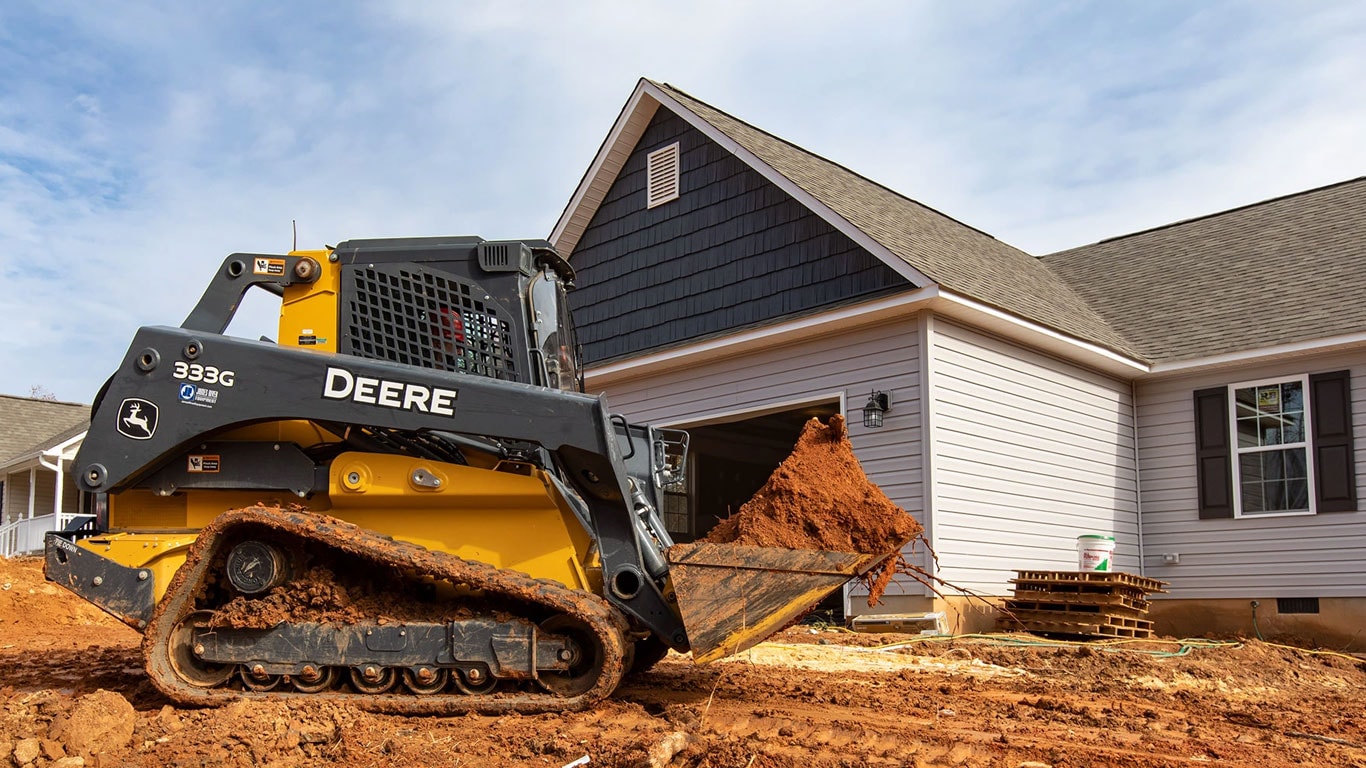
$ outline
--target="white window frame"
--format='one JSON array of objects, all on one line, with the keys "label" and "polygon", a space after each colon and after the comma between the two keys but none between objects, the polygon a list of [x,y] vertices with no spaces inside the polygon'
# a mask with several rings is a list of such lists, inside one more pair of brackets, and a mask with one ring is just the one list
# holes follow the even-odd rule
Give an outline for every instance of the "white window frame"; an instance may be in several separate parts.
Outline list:
[{"label": "white window frame", "polygon": [[[650,152],[647,156],[647,210],[680,198],[680,177],[681,155],[679,141]],[[659,177],[658,165],[665,156],[672,159],[672,174]]]},{"label": "white window frame", "polygon": [[[1317,492],[1315,480],[1314,453],[1312,443],[1312,407],[1308,374],[1289,374],[1227,385],[1228,419],[1234,519],[1251,519],[1315,515]],[[1304,439],[1302,443],[1293,443],[1244,449],[1239,446],[1236,390],[1297,381],[1302,385]],[[1241,457],[1249,453],[1262,453],[1271,450],[1283,450],[1302,446],[1304,450],[1307,481],[1308,509],[1244,513],[1242,508]]]}]

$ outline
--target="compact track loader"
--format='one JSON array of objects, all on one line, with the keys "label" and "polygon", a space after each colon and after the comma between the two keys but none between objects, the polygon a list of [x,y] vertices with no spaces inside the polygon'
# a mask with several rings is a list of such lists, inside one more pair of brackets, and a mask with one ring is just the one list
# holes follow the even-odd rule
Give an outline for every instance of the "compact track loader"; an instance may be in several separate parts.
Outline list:
[{"label": "compact track loader", "polygon": [[[629,669],[648,667],[672,648],[706,662],[757,643],[887,554],[795,551],[711,544],[673,545],[660,519],[661,490],[685,472],[687,434],[635,424],[609,412],[603,398],[585,395],[565,294],[574,272],[546,241],[490,241],[465,237],[348,241],[328,250],[229,255],[181,327],[143,327],[98,397],[74,470],[98,513],[87,529],[48,535],[46,575],[144,633],[145,666],[154,684],[177,703],[211,705],[246,697],[317,696],[349,699],[375,710],[406,713],[534,711],[585,708],[612,692]],[[261,287],[282,297],[278,343],[223,335],[246,290]]]}]

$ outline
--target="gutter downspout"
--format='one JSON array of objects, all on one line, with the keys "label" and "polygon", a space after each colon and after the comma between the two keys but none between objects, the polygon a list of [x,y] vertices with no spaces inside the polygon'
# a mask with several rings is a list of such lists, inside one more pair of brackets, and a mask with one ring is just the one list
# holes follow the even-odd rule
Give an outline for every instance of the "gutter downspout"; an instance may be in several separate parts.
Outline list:
[{"label": "gutter downspout", "polygon": [[1139,576],[1146,576],[1145,567],[1143,522],[1143,510],[1141,490],[1141,463],[1139,451],[1139,425],[1137,380],[1130,380],[1132,432],[1132,445],[1134,452],[1136,520],[1137,526],[1137,543],[1139,563]]}]

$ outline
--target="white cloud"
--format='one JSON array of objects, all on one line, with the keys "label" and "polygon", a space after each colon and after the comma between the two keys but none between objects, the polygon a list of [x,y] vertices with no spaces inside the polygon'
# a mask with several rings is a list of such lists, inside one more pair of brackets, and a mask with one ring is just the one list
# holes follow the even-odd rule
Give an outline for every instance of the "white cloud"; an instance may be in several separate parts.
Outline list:
[{"label": "white cloud", "polygon": [[[138,324],[178,324],[227,252],[287,250],[294,218],[302,248],[357,237],[460,233],[491,237],[546,236],[639,76],[660,79],[1020,247],[1040,253],[1359,175],[1366,169],[1366,110],[1354,96],[1366,76],[1366,14],[1358,4],[1074,4],[873,2],[842,6],[811,2],[488,2],[216,6],[153,2],[113,11],[78,3],[11,6],[0,12],[0,70],[15,74],[0,83],[0,306],[9,341],[0,351],[0,392],[25,393],[36,383],[69,400],[88,400],[120,358]],[[271,333],[271,311],[257,306],[247,334]]]}]

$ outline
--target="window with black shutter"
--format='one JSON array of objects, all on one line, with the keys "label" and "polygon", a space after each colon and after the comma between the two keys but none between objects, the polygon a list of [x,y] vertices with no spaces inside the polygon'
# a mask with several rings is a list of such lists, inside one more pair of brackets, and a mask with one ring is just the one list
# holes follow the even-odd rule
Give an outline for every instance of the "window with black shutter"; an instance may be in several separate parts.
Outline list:
[{"label": "window with black shutter", "polygon": [[1282,377],[1195,391],[1196,443],[1199,516],[1203,519],[1325,513],[1356,510],[1356,497],[1349,380],[1347,370],[1308,376]]}]

